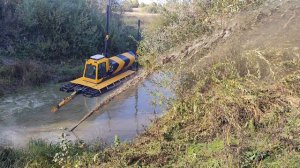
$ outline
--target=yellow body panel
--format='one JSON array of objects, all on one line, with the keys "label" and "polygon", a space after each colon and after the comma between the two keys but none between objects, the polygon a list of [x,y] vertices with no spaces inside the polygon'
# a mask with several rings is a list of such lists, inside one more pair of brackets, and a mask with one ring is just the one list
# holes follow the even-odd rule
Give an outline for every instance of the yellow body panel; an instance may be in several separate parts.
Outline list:
[{"label": "yellow body panel", "polygon": [[86,80],[88,78],[82,77],[79,78],[69,82],[72,82],[70,83],[78,84],[92,88],[97,84],[90,82]]},{"label": "yellow body panel", "polygon": [[123,55],[130,59],[130,63],[124,68],[127,68],[133,64],[135,60],[135,57],[132,55],[128,53],[124,53],[121,55]]},{"label": "yellow body panel", "polygon": [[76,79],[72,81],[71,82],[71,83],[78,84],[92,88],[98,90],[100,90],[120,80],[128,76],[129,76],[135,72],[136,71],[133,71],[129,70],[125,72],[114,77],[104,81],[98,84],[92,83],[85,80],[85,77],[83,77]]},{"label": "yellow body panel", "polygon": [[125,72],[114,77],[104,81],[99,84],[98,83],[95,87],[94,85],[94,89],[99,90],[104,88],[124,78],[133,74],[136,71],[129,70]]},{"label": "yellow body panel", "polygon": [[112,58],[108,58],[118,63],[119,65],[117,69],[118,70],[114,70],[116,71],[112,74],[114,74],[118,72],[123,69],[125,62],[121,59],[117,57],[110,57]]}]

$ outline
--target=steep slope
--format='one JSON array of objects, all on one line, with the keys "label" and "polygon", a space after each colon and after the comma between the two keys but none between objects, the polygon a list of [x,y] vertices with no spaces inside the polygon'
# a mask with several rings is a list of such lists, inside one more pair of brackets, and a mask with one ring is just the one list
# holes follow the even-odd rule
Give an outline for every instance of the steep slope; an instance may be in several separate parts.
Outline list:
[{"label": "steep slope", "polygon": [[101,155],[100,164],[107,167],[116,165],[125,166],[142,165],[161,166],[184,167],[198,166],[203,167],[251,167],[255,166],[268,167],[298,167],[300,163],[299,142],[299,109],[300,101],[298,87],[300,79],[299,52],[299,1],[278,1],[267,3],[258,10],[245,12],[226,22],[223,28],[185,45],[179,50],[174,50],[173,54],[168,54],[160,60],[167,67],[171,66],[175,77],[173,81],[179,81],[179,85],[175,86],[178,99],[172,105],[168,113],[162,118],[154,122],[153,126],[131,144],[124,144],[116,148],[108,149]]}]

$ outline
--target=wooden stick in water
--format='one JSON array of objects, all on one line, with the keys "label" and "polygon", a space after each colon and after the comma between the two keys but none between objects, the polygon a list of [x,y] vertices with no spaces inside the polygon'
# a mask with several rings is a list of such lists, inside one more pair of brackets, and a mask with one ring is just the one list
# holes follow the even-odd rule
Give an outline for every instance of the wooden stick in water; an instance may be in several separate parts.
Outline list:
[{"label": "wooden stick in water", "polygon": [[74,91],[71,95],[65,98],[56,106],[52,107],[51,112],[55,113],[56,112],[63,106],[70,102],[77,94],[77,91]]}]

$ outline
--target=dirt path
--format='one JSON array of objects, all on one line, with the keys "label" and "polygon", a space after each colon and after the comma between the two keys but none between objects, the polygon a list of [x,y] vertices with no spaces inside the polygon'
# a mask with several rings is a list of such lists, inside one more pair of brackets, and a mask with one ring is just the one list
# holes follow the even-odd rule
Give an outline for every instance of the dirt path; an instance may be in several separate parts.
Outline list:
[{"label": "dirt path", "polygon": [[132,16],[144,18],[145,17],[156,17],[160,15],[158,14],[153,13],[149,13],[142,11],[142,9],[140,8],[132,8],[133,11],[131,12],[125,12],[125,15],[128,16]]},{"label": "dirt path", "polygon": [[136,26],[137,20],[140,19],[142,24],[142,28],[146,28],[150,26],[149,25],[155,21],[155,19],[159,18],[160,16],[159,14],[155,14],[144,12],[143,12],[141,8],[133,8],[133,12],[125,12],[124,15],[125,22],[133,26]]}]

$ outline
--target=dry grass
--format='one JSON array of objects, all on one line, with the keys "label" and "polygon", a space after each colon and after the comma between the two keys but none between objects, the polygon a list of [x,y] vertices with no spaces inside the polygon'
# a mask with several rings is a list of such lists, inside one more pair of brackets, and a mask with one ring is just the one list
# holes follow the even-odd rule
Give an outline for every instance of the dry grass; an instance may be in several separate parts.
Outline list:
[{"label": "dry grass", "polygon": [[136,27],[137,27],[137,21],[140,20],[141,20],[141,26],[142,30],[147,29],[153,29],[153,30],[158,27],[159,27],[158,21],[161,19],[161,15],[160,14],[156,14],[148,13],[141,11],[140,8],[133,8],[133,12],[125,12],[123,18],[124,16],[124,22],[129,25]]},{"label": "dry grass", "polygon": [[[155,167],[159,166],[174,167],[191,167],[195,166],[208,167],[263,167],[276,166],[299,167],[299,148],[298,127],[300,98],[298,88],[300,76],[299,57],[300,52],[297,43],[298,36],[293,26],[298,23],[295,19],[288,24],[294,25],[282,31],[267,31],[265,24],[275,25],[286,19],[279,17],[283,12],[287,13],[295,5],[291,4],[284,6],[272,15],[254,21],[256,26],[244,30],[240,29],[235,32],[234,36],[219,42],[217,47],[208,51],[204,56],[198,53],[192,55],[190,60],[185,60],[189,57],[181,57],[181,64],[176,64],[176,58],[173,62],[175,73],[173,81],[180,81],[175,90],[178,99],[173,103],[169,112],[161,119],[154,122],[152,127],[131,145],[124,144],[118,149],[106,149],[110,155],[108,160],[102,160],[107,167],[115,165],[132,166],[150,165]],[[274,41],[253,36],[254,32],[267,32]],[[263,43],[264,39],[269,44],[276,43],[275,48],[268,45],[261,45],[257,47],[254,43]],[[288,35],[290,41],[285,41]]]}]

